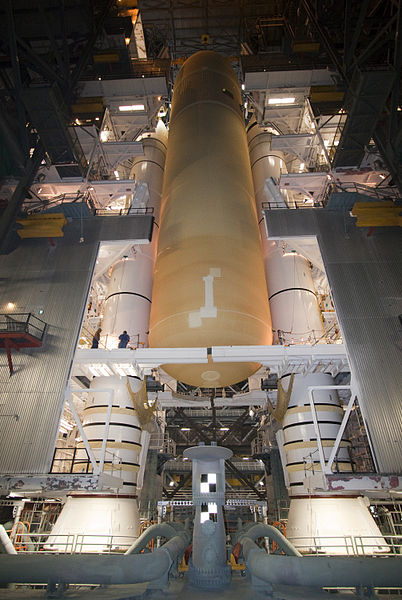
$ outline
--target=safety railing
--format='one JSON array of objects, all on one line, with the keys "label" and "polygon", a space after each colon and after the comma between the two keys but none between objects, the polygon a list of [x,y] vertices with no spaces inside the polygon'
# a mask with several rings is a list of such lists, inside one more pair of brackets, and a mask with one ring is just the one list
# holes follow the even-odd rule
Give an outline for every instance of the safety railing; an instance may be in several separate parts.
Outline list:
[{"label": "safety railing", "polygon": [[18,535],[18,544],[14,542],[17,553],[31,554],[40,552],[41,554],[46,553],[51,554],[56,552],[65,554],[86,553],[92,553],[105,554],[123,552],[127,550],[137,538],[137,536],[128,536],[101,534],[97,535],[85,534],[57,534],[55,535],[50,532],[44,533],[22,533]]},{"label": "safety railing", "polygon": [[287,205],[281,202],[269,201],[263,202],[261,206],[263,210],[288,209],[295,210],[295,209],[318,208],[323,208],[324,205],[322,201],[320,200],[308,202],[295,200],[291,203]]},{"label": "safety railing", "polygon": [[134,208],[114,209],[110,207],[105,209],[94,209],[94,216],[125,216],[138,215],[153,214],[155,208],[151,207],[140,207]]},{"label": "safety railing", "polygon": [[[91,461],[85,448],[69,447],[56,447],[54,453],[50,473],[65,473],[88,474],[93,473],[93,466]],[[122,468],[122,459],[106,449],[105,454],[104,469],[110,476],[121,476]],[[85,452],[85,458],[83,455]]]},{"label": "safety railing", "polygon": [[0,314],[0,333],[25,333],[41,341],[42,341],[46,328],[46,323],[31,313],[14,313],[10,314],[6,313],[7,314]]},{"label": "safety railing", "polygon": [[335,536],[287,537],[291,541],[303,555],[335,555],[366,556],[390,554],[395,555],[402,555],[402,537],[394,535],[376,536]]}]

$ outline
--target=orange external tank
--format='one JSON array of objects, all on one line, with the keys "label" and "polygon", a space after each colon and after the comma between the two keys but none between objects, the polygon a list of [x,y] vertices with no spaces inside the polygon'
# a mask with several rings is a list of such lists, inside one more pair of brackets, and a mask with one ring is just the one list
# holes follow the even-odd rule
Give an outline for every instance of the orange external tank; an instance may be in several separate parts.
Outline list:
[{"label": "orange external tank", "polygon": [[[150,347],[202,347],[244,345],[266,345],[272,343],[272,331],[250,165],[239,83],[227,58],[210,51],[201,51],[190,57],[184,64],[177,77],[174,90],[163,188],[159,238],[153,288],[149,339]],[[163,365],[164,370],[176,379],[192,385],[204,387],[222,387],[245,379],[258,369],[258,363],[215,363],[210,360],[208,364]]]}]

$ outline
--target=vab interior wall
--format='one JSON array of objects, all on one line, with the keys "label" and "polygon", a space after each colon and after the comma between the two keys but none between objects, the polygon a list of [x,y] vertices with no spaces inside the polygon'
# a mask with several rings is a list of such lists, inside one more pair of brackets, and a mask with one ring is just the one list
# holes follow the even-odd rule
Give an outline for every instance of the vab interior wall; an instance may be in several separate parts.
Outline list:
[{"label": "vab interior wall", "polygon": [[98,251],[99,241],[122,240],[149,240],[152,224],[152,216],[131,216],[127,217],[95,217],[83,220],[72,220],[64,227],[64,237],[54,240],[54,247],[45,239],[22,241],[12,253],[0,257],[0,313],[8,312],[6,306],[8,302],[16,303],[13,312],[30,312],[38,316],[39,309],[43,309],[42,319],[48,324],[43,346],[37,349],[23,349],[19,352],[12,351],[15,373],[10,378],[5,350],[0,352],[0,473],[45,473],[49,471],[57,435],[58,425],[64,403],[64,392],[67,384]]},{"label": "vab interior wall", "polygon": [[376,228],[369,237],[367,228],[356,228],[356,221],[346,212],[321,209],[300,210],[273,210],[265,212],[268,236],[277,239],[301,236],[316,236],[323,259],[352,372],[359,391],[359,400],[379,469],[383,473],[402,473],[402,324],[399,317],[402,313],[402,248],[400,228]]}]

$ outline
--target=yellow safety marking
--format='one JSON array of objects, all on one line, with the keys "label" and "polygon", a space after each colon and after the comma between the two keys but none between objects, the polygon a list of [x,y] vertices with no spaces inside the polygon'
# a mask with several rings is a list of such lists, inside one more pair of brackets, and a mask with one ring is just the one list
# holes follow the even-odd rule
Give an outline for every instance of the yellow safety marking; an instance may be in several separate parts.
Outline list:
[{"label": "yellow safety marking", "polygon": [[[284,446],[286,451],[291,450],[305,448],[314,448],[318,447],[316,441],[310,441],[302,442],[298,441],[296,442],[292,442],[288,443]],[[334,445],[334,441],[328,440],[322,440],[322,447],[331,447]],[[346,447],[351,445],[351,441],[341,441],[340,447]]]},{"label": "yellow safety marking", "polygon": [[[112,464],[106,463],[103,468],[104,471],[108,471],[112,470],[117,471],[136,472],[138,472],[140,467],[139,466],[122,464],[116,463]],[[133,482],[133,485],[135,485],[135,482]]]},{"label": "yellow safety marking", "polygon": [[[302,464],[286,466],[286,470],[290,473],[292,472],[303,471],[306,469],[317,471],[321,471],[321,463],[315,463],[313,465],[306,463],[306,465]],[[337,467],[340,472],[352,472],[352,465],[349,463],[338,462],[333,464],[332,469],[334,471]]]},{"label": "yellow safety marking", "polygon": [[[134,408],[112,408],[112,415],[121,414],[129,415],[132,416],[136,414],[136,412]],[[100,414],[104,414],[108,412],[108,407],[99,407],[101,408],[93,407],[85,407],[84,410],[86,415],[89,414],[93,413]]]},{"label": "yellow safety marking", "polygon": [[[339,406],[326,405],[322,404],[316,404],[316,413],[323,412],[336,412],[340,414],[344,413],[343,409]],[[311,406],[301,406],[299,407],[293,407],[288,409],[286,415],[291,414],[309,412],[311,413]]]},{"label": "yellow safety marking", "polygon": [[[116,448],[132,450],[134,452],[139,452],[142,446],[139,442],[135,442],[135,444],[130,444],[123,442],[107,442],[106,448]],[[101,448],[103,443],[100,441],[94,442],[89,442],[90,448],[97,449]],[[85,448],[84,444],[81,442],[77,444],[77,448]]]}]

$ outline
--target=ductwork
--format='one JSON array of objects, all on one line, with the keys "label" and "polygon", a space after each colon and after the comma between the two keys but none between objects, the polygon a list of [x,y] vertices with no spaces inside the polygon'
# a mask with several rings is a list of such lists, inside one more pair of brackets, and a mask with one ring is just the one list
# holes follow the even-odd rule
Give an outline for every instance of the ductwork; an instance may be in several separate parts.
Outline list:
[{"label": "ductwork", "polygon": [[238,539],[242,545],[245,558],[247,558],[248,553],[255,548],[259,549],[254,542],[257,538],[265,537],[270,539],[275,542],[282,551],[289,556],[302,557],[301,553],[295,548],[279,530],[273,526],[262,524],[256,524],[258,525],[245,526],[244,530],[239,534]]},{"label": "ductwork", "polygon": [[[157,537],[163,537],[169,540],[173,538],[178,535],[177,529],[170,524],[166,523],[152,525],[144,531],[144,532],[132,545],[125,553],[125,555],[134,554],[140,554],[141,552],[147,545],[151,540]],[[184,531],[182,526],[181,529]]]},{"label": "ductwork", "polygon": [[[283,543],[280,532],[268,536],[267,526],[257,525],[241,536],[240,541],[248,569],[253,577],[268,584],[272,584],[326,587],[357,587],[361,586],[384,587],[402,587],[402,576],[398,557],[324,557],[308,556],[304,557],[287,541],[287,547],[280,546],[278,539]],[[256,539],[263,536],[269,537],[277,542],[279,547],[286,552],[288,556],[269,555],[255,544],[252,538]],[[294,555],[289,555],[291,550]]]},{"label": "ductwork", "polygon": [[[167,543],[152,553],[129,555],[85,555],[85,559],[82,555],[28,555],[24,554],[3,556],[0,562],[0,583],[57,583],[80,584],[101,584],[105,585],[142,583],[167,578],[171,566],[184,552],[188,545],[190,538],[188,534],[183,530],[170,539]],[[146,535],[139,537],[138,542],[143,545]]]}]

